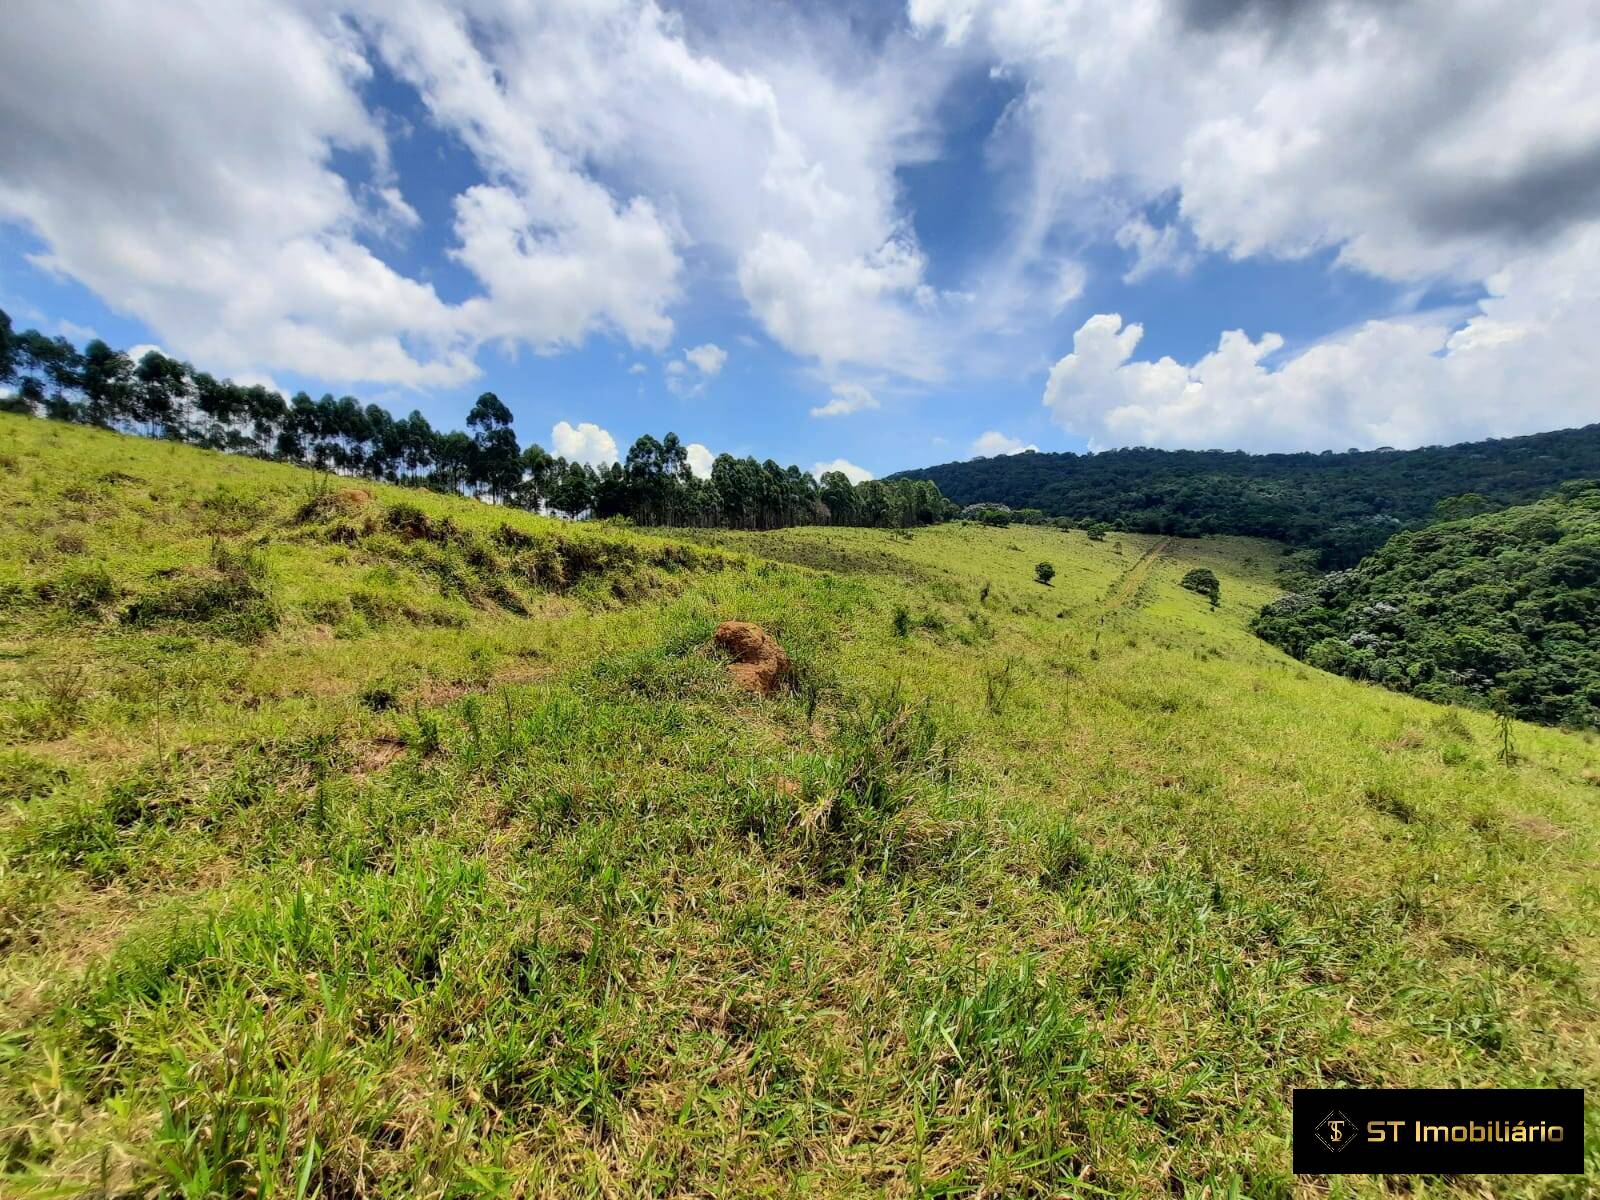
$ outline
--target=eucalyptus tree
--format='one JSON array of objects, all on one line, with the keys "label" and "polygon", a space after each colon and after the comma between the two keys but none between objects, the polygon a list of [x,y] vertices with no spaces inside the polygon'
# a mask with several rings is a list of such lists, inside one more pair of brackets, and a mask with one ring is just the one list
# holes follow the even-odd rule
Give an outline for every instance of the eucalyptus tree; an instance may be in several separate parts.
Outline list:
[{"label": "eucalyptus tree", "polygon": [[447,492],[458,492],[468,485],[472,476],[477,449],[471,438],[462,431],[454,430],[440,435],[435,439],[433,449],[433,470],[429,481],[431,486]]},{"label": "eucalyptus tree", "polygon": [[187,364],[168,357],[157,350],[150,350],[140,359],[133,372],[133,386],[130,392],[131,419],[144,423],[150,436],[155,436],[158,429],[167,437],[182,433],[186,426],[185,411],[193,397],[191,370]]},{"label": "eucalyptus tree", "polygon": [[84,400],[84,416],[89,423],[109,427],[130,418],[134,412],[134,368],[127,355],[113,349],[100,339],[93,339],[85,347],[82,358],[80,385]]},{"label": "eucalyptus tree", "polygon": [[573,462],[564,462],[552,481],[548,502],[553,509],[575,518],[593,507],[595,487],[597,480],[594,470],[585,464]]},{"label": "eucalyptus tree", "polygon": [[387,410],[376,404],[368,404],[362,412],[366,429],[366,445],[365,472],[374,478],[397,479],[402,447],[398,424]]},{"label": "eucalyptus tree", "polygon": [[438,437],[431,425],[419,411],[414,410],[397,424],[401,448],[400,460],[403,464],[409,478],[414,478],[435,463]]},{"label": "eucalyptus tree", "polygon": [[849,525],[855,523],[856,505],[853,486],[848,477],[842,471],[834,470],[823,473],[820,479],[820,497],[828,512],[830,523],[838,525]]},{"label": "eucalyptus tree", "polygon": [[72,397],[81,394],[83,382],[83,359],[72,343],[63,337],[50,338],[35,330],[30,329],[15,337],[15,369],[20,375],[19,396],[26,397],[30,410],[35,405],[44,407],[48,415],[54,419],[81,420],[84,414]]},{"label": "eucalyptus tree", "polygon": [[474,452],[467,478],[474,489],[486,489],[496,502],[505,497],[521,480],[520,452],[512,425],[514,416],[494,392],[486,392],[480,395],[466,418],[466,423],[473,432]]},{"label": "eucalyptus tree", "polygon": [[9,315],[0,309],[0,385],[11,383],[17,377],[17,341]]},{"label": "eucalyptus tree", "polygon": [[518,506],[535,512],[540,511],[549,497],[556,473],[564,465],[563,461],[552,456],[539,444],[533,443],[522,450],[519,460],[520,478],[509,496],[510,502]]}]

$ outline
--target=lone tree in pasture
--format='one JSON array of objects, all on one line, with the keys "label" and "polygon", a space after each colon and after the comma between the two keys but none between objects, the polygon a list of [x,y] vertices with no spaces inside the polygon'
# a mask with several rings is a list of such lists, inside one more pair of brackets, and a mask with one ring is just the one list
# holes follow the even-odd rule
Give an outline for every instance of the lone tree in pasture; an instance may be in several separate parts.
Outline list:
[{"label": "lone tree in pasture", "polygon": [[1186,589],[1208,597],[1212,608],[1217,608],[1220,598],[1220,582],[1213,572],[1206,568],[1196,568],[1189,571],[1182,579],[1181,586]]},{"label": "lone tree in pasture", "polygon": [[1047,561],[1040,561],[1035,568],[1035,579],[1042,585],[1049,586],[1056,572],[1054,565]]}]

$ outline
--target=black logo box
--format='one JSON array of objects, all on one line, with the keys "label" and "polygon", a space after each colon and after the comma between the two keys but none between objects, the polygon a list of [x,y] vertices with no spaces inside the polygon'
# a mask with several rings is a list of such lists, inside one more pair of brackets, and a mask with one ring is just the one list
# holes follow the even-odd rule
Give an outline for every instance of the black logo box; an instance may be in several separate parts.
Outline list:
[{"label": "black logo box", "polygon": [[1583,1089],[1293,1089],[1293,1172],[1313,1174],[1425,1173],[1520,1174],[1583,1174],[1584,1094]]}]

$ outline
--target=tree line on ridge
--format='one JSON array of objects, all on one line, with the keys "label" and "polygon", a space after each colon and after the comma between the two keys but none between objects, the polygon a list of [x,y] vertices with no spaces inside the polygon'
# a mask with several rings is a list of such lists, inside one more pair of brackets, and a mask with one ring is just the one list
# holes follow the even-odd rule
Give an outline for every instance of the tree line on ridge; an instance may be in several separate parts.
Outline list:
[{"label": "tree line on ridge", "polygon": [[647,434],[634,442],[623,461],[599,467],[551,454],[538,444],[520,445],[509,408],[491,391],[480,396],[466,418],[467,430],[436,430],[418,410],[398,419],[382,406],[347,396],[297,394],[288,400],[271,388],[218,378],[152,349],[136,361],[97,338],[80,350],[67,338],[14,330],[10,317],[0,309],[0,385],[11,388],[0,409],[178,441],[217,450],[269,458],[338,473],[471,495],[535,511],[548,509],[572,517],[624,517],[640,524],[768,529],[805,524],[905,527],[947,520],[955,511],[932,481],[868,479],[856,484],[838,470],[815,477],[797,467],[721,454],[705,479],[691,471],[686,445],[672,432],[660,439]]}]

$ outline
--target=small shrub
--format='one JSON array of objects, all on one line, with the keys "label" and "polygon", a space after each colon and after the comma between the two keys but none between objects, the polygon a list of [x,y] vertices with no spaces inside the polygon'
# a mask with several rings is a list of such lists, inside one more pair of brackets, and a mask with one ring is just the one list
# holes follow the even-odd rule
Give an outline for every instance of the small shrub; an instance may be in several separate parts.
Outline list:
[{"label": "small shrub", "polygon": [[88,692],[87,676],[81,666],[72,665],[46,669],[37,674],[37,691],[12,708],[8,723],[26,738],[48,740],[65,736],[79,721]]},{"label": "small shrub", "polygon": [[1513,733],[1512,716],[1507,712],[1502,712],[1497,715],[1498,746],[1496,752],[1496,760],[1501,766],[1511,767],[1516,765],[1519,760],[1519,755],[1516,748]]},{"label": "small shrub", "polygon": [[1035,579],[1042,585],[1049,586],[1056,573],[1055,567],[1049,561],[1040,561],[1035,568]]},{"label": "small shrub", "polygon": [[1208,597],[1212,608],[1217,608],[1220,598],[1220,582],[1214,573],[1208,568],[1196,568],[1189,571],[1182,579],[1181,586],[1185,589]]},{"label": "small shrub", "polygon": [[892,626],[895,636],[903,638],[907,637],[911,631],[912,621],[910,613],[904,605],[897,605],[893,613]]}]

